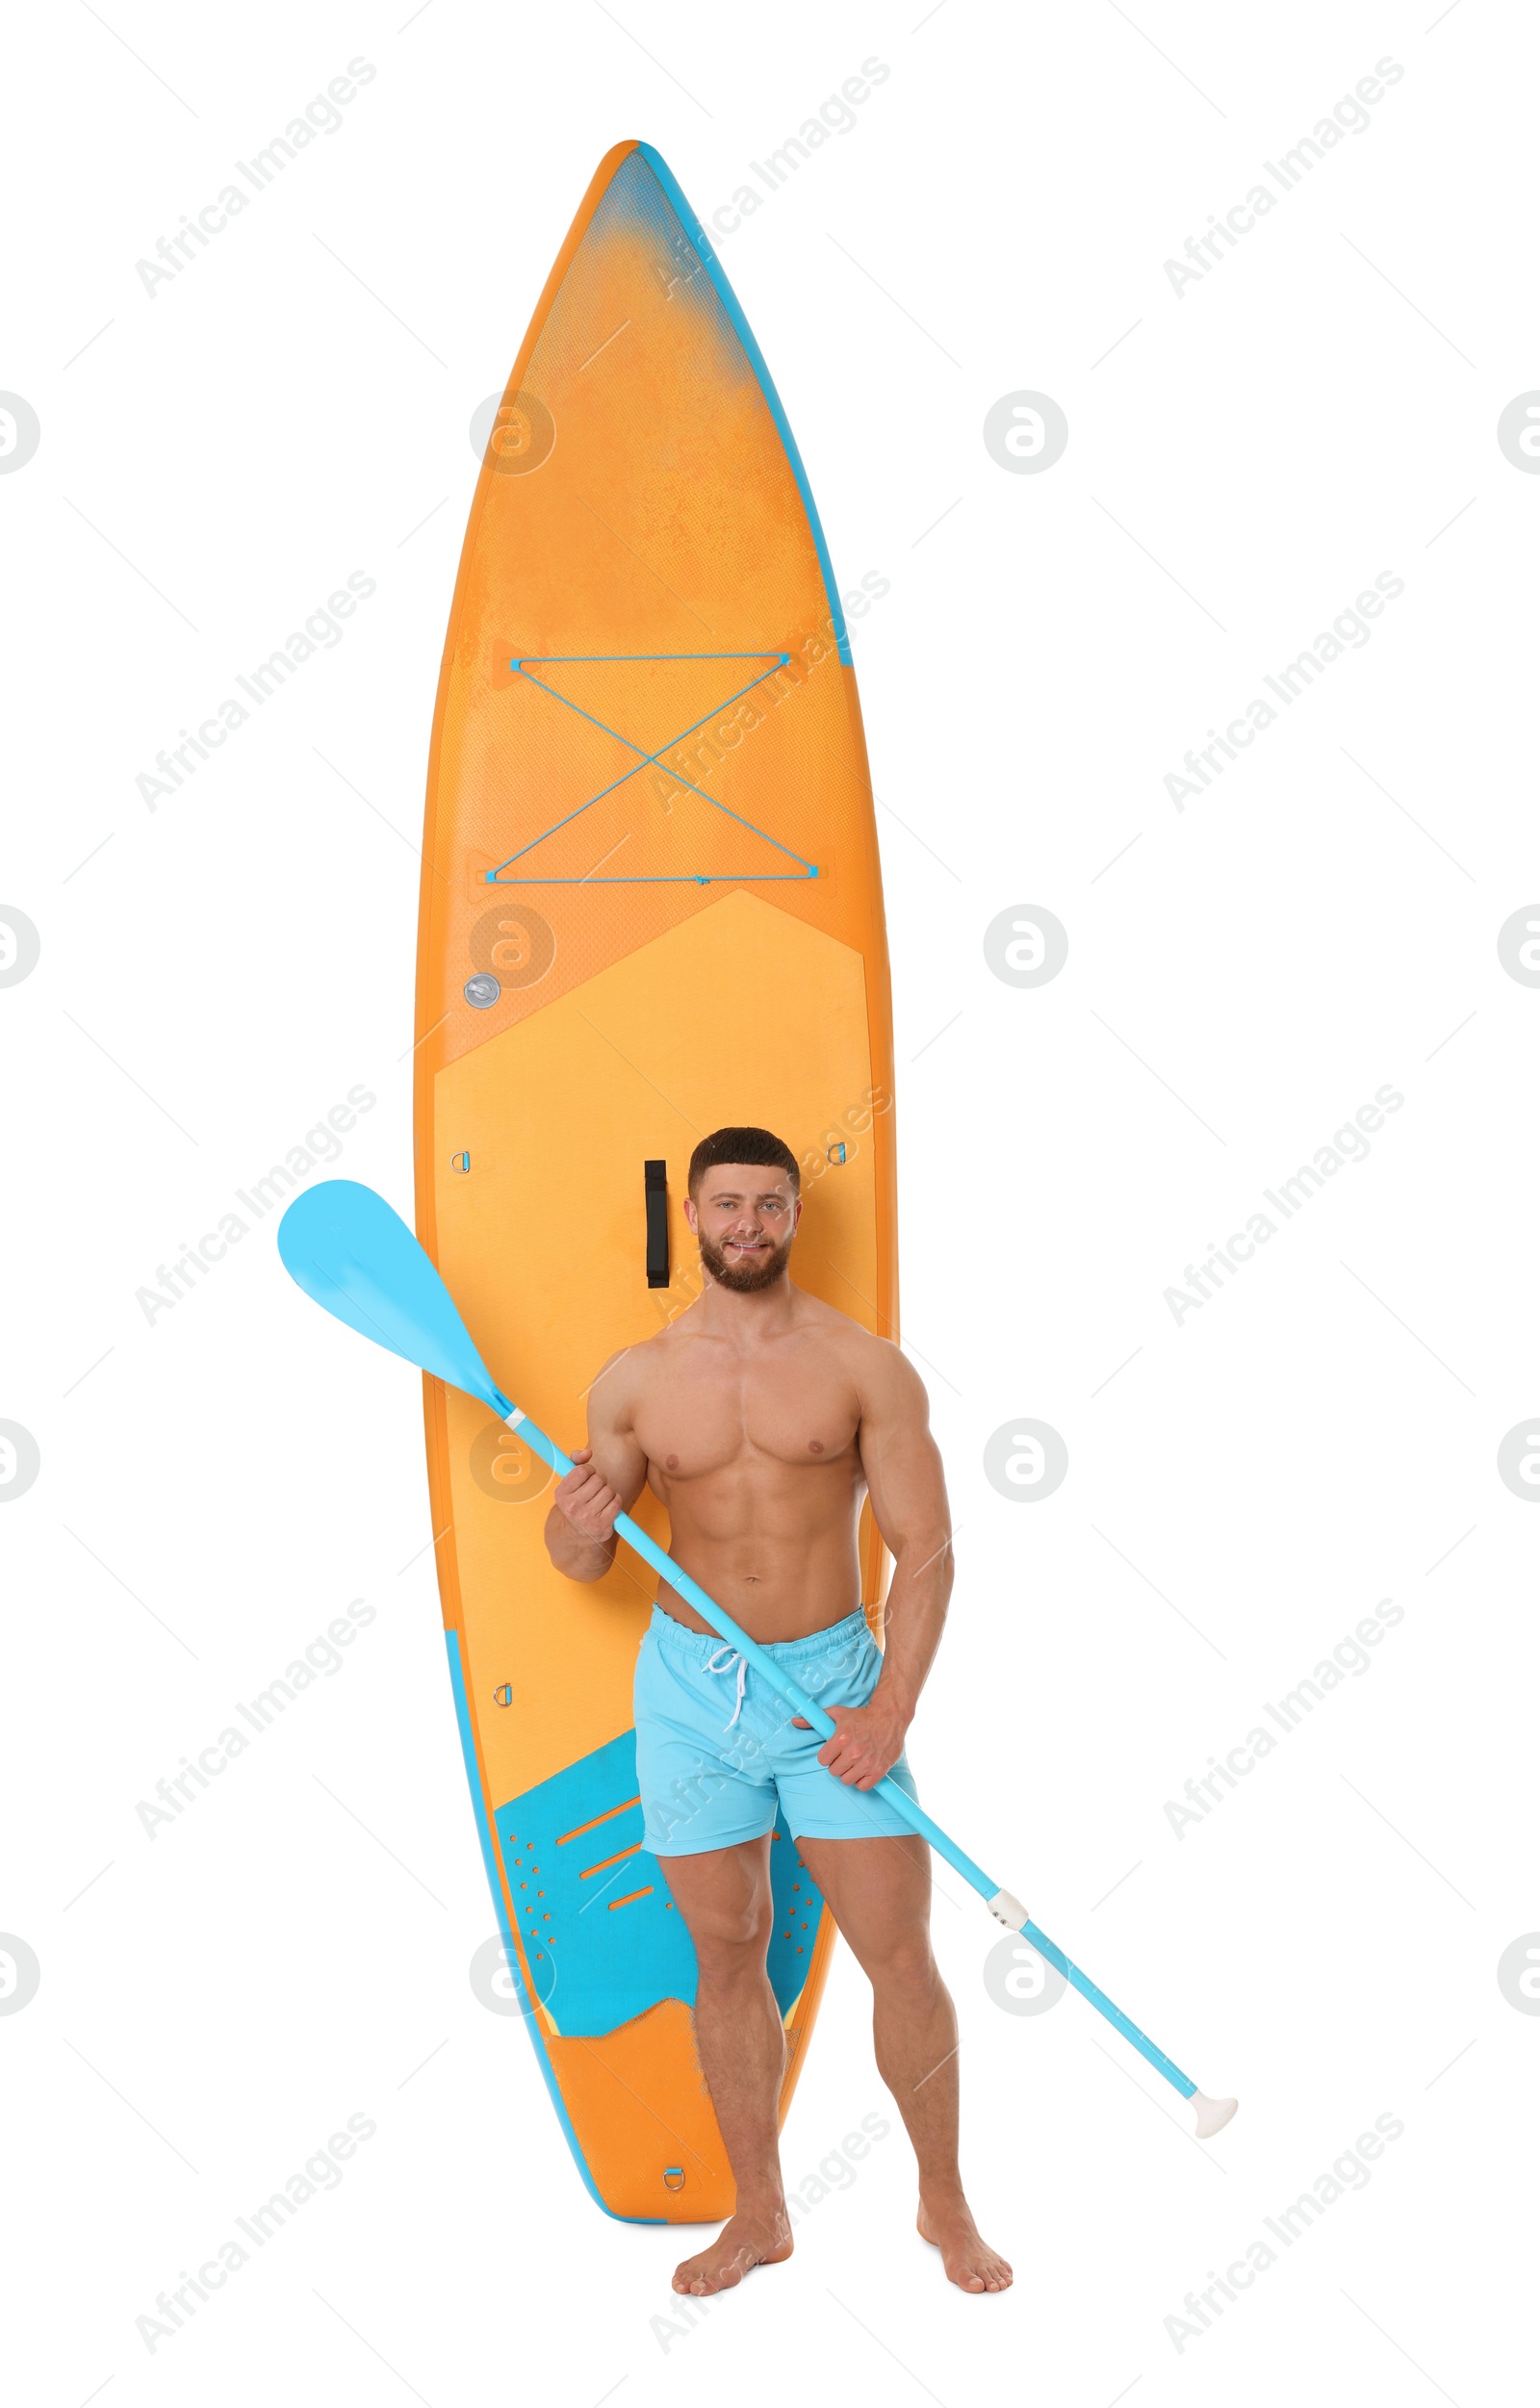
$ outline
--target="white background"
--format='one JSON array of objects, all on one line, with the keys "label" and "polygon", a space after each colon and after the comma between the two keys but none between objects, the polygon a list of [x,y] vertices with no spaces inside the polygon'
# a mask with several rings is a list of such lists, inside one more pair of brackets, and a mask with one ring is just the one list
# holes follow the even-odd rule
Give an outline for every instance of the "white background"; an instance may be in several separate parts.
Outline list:
[{"label": "white background", "polygon": [[[1497,930],[1540,892],[1532,774],[1533,525],[1540,489],[1498,448],[1499,411],[1540,380],[1532,277],[1534,20],[1516,4],[1035,6],[499,9],[463,0],[232,10],[73,1],[13,25],[5,114],[9,307],[0,381],[38,412],[38,454],[5,477],[6,900],[40,930],[39,967],[4,991],[9,1294],[0,1412],[36,1434],[42,1473],[5,1512],[2,1928],[37,1953],[38,1993],[1,2021],[9,2376],[25,2402],[682,2400],[1037,2395],[1058,2402],[1514,2395],[1540,2023],[1503,1999],[1497,1960],[1534,1926],[1534,1519],[1497,1475],[1499,1441],[1535,1407],[1534,992],[1500,965]],[[412,951],[423,776],[443,633],[475,467],[467,425],[503,378],[591,170],[617,138],[654,141],[704,216],[871,57],[891,74],[721,250],[798,432],[841,582],[891,579],[855,638],[880,811],[897,1018],[904,1336],[930,1385],[960,1531],[954,1618],[910,1746],[926,1802],[1209,2091],[1239,2090],[1241,2117],[1204,2149],[1175,2096],[1080,2002],[1013,2017],[983,1987],[992,1926],[947,1874],[936,1938],[962,2017],[965,2164],[981,2225],[1018,2269],[1009,2296],[962,2297],[913,2234],[911,2163],[899,2129],[801,2222],[796,2259],[683,2323],[667,2277],[690,2234],[610,2223],[580,2188],[521,2029],[472,1994],[468,1961],[494,1928],[454,1730],[430,1560],[417,1381],[325,1321],[281,1274],[267,1222],[151,1325],[135,1294],[356,1084],[376,1095],[340,1161],[409,1212]],[[377,1608],[345,1663],[152,1841],[135,1809],[356,1596]],[[783,2146],[799,2186],[886,2097],[870,2060],[865,1983],[841,1952]],[[355,2112],[378,2126],[346,2175],[152,2353],[135,2323]],[[378,590],[272,703],[152,812],[135,780],[356,570]],[[1178,812],[1163,781],[1384,571],[1406,590],[1250,751]],[[378,70],[322,140],[151,298],[135,268],[357,57]],[[1164,1808],[1387,1596],[1404,1618],[1275,1754],[1178,1838]],[[1385,1084],[1405,1104],[1219,1294],[1177,1322],[1164,1294]],[[1164,268],[1386,57],[1405,73],[1274,210],[1178,297]],[[1165,2322],[1385,2113],[1405,2125],[1372,2170],[1195,2339]],[[1008,1502],[982,1475],[988,1435],[1026,1415],[1064,1434],[1069,1475],[1051,1499]],[[1008,475],[984,448],[986,410],[1021,388],[1053,396],[1071,433],[1050,472]],[[1063,919],[1068,965],[1034,991],[990,975],[982,932],[1020,904]]]}]

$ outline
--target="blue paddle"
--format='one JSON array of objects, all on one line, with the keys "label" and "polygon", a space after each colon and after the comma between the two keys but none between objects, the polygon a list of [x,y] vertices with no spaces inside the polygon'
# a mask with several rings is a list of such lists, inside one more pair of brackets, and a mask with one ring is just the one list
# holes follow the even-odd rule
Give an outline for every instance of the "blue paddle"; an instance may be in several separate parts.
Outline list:
[{"label": "blue paddle", "polygon": [[[573,1469],[571,1458],[494,1384],[438,1271],[399,1217],[373,1190],[348,1180],[321,1183],[296,1197],[281,1218],[277,1240],[281,1260],[297,1284],[334,1317],[415,1366],[483,1401],[561,1476]],[[889,1776],[873,1788],[986,1902],[998,1922],[1021,1936],[1099,2011],[1194,2109],[1197,2137],[1206,2139],[1236,2113],[1237,2100],[1209,2098],[1032,1922],[1021,1903],[976,1865]],[[614,1529],[826,1739],[836,1735],[836,1725],[628,1514],[621,1513]]]}]

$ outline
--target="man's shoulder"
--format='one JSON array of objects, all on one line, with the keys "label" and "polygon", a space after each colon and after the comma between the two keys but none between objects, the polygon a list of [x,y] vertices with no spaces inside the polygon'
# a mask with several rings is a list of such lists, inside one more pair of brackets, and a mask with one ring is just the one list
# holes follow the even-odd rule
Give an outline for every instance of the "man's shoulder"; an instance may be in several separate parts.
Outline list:
[{"label": "man's shoulder", "polygon": [[654,1336],[621,1346],[604,1361],[591,1381],[587,1394],[591,1426],[596,1410],[610,1425],[624,1425],[636,1406],[646,1384],[648,1372],[647,1357],[657,1342]]},{"label": "man's shoulder", "polygon": [[836,1350],[847,1369],[866,1381],[892,1375],[894,1365],[903,1366],[905,1360],[895,1341],[871,1330],[844,1310],[804,1291],[801,1297],[808,1312],[808,1327]]},{"label": "man's shoulder", "polygon": [[860,1396],[862,1419],[877,1417],[886,1421],[895,1416],[925,1415],[929,1404],[923,1380],[896,1338],[871,1331],[849,1316],[831,1309],[831,1342],[844,1371]]},{"label": "man's shoulder", "polygon": [[687,1312],[662,1327],[617,1349],[597,1371],[593,1384],[596,1389],[602,1382],[631,1397],[639,1395],[650,1379],[656,1378],[672,1359],[686,1351],[692,1334]]}]

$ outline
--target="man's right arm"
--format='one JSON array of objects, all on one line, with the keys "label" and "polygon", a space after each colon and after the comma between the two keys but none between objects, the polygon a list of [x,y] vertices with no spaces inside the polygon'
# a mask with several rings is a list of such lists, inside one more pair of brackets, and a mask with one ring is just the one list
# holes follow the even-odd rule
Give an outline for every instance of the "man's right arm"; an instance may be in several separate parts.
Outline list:
[{"label": "man's right arm", "polygon": [[573,1470],[558,1482],[543,1534],[553,1566],[567,1577],[586,1583],[603,1579],[612,1567],[618,1543],[613,1528],[617,1516],[634,1503],[646,1482],[647,1459],[631,1426],[635,1381],[618,1369],[631,1349],[624,1349],[604,1366],[589,1392],[588,1426],[589,1446],[573,1450]]}]

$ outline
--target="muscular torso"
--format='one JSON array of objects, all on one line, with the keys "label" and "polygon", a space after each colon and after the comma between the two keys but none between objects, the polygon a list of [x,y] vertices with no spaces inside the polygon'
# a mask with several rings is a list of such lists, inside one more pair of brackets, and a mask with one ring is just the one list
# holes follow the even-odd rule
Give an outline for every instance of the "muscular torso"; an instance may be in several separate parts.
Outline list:
[{"label": "muscular torso", "polygon": [[[861,1602],[856,1527],[866,1482],[860,1450],[861,1353],[880,1345],[844,1315],[799,1291],[793,1327],[744,1350],[691,1324],[690,1316],[626,1354],[615,1368],[617,1418],[646,1456],[648,1484],[669,1512],[673,1557],[755,1638],[762,1642],[805,1637],[845,1617]],[[657,1603],[678,1620],[703,1632],[710,1627],[669,1583],[660,1581]]]}]

